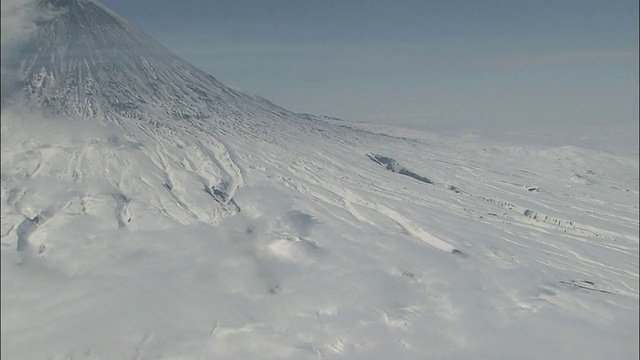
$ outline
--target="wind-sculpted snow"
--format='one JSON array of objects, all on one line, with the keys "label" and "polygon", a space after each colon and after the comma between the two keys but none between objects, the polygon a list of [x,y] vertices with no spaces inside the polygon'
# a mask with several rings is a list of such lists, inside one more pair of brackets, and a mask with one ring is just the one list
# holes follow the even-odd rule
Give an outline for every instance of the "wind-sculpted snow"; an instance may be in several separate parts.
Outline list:
[{"label": "wind-sculpted snow", "polygon": [[[411,131],[352,124],[334,119],[292,114],[261,99],[234,92],[176,58],[99,5],[89,0],[48,1],[61,15],[43,24],[48,54],[27,53],[25,67],[30,95],[3,109],[1,129],[1,281],[2,359],[236,359],[240,358],[451,359],[638,358],[639,177],[638,160],[570,147],[549,149],[488,147]],[[82,62],[101,40],[110,42],[126,37],[121,54],[108,50],[95,64]],[[86,43],[67,48],[59,44],[67,35],[86,33]],[[149,46],[161,55],[133,55],[136,41]],[[121,77],[108,70],[111,60],[125,63]],[[32,87],[37,68],[43,69],[42,86]],[[86,46],[79,58],[71,48]]]},{"label": "wind-sculpted snow", "polygon": [[[4,115],[2,126],[2,358],[131,358],[317,358],[443,358],[550,357],[573,358],[632,357],[637,355],[638,295],[638,187],[637,161],[569,148],[544,151],[502,148],[485,149],[443,140],[413,140],[383,137],[362,131],[335,130],[331,123],[314,123],[317,129],[291,126],[252,139],[204,127],[194,131],[179,125],[133,130],[52,118],[47,121]],[[385,170],[362,154],[392,153],[417,172],[429,174],[435,186]],[[592,172],[589,185],[567,182],[574,174]]]}]

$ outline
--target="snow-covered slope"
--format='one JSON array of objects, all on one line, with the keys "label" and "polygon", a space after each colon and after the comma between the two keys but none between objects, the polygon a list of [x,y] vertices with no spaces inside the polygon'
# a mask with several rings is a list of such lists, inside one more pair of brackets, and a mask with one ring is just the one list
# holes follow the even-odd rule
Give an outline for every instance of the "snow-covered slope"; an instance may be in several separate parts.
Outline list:
[{"label": "snow-covered slope", "polygon": [[181,59],[98,3],[90,0],[39,0],[37,8],[37,34],[22,46],[19,62],[23,83],[14,90],[53,113],[120,122],[124,119],[138,119],[161,122],[167,119],[202,119],[210,117],[214,114],[229,119],[241,119],[261,113],[287,114],[287,111],[258,97],[246,95],[230,88]]},{"label": "snow-covered slope", "polygon": [[176,57],[92,0],[42,1],[36,11],[47,14],[19,57],[24,81],[2,109],[2,283],[2,359],[165,359],[260,358],[439,359],[638,358],[638,160],[570,147],[550,149],[490,147],[386,127],[357,125],[291,113],[259,98],[234,91]]}]

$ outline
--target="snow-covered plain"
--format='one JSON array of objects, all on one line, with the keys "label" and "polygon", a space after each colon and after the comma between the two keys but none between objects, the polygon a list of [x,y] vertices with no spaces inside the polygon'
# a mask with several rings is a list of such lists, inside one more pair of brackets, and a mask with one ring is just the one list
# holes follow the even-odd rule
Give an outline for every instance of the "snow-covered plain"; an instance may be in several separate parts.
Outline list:
[{"label": "snow-covered plain", "polygon": [[[37,102],[21,99],[2,108],[2,140],[1,354],[3,359],[240,359],[244,358],[453,359],[637,359],[639,330],[639,170],[638,159],[571,147],[549,148],[493,146],[385,126],[357,124],[290,113],[258,98],[236,93],[189,68],[174,57],[169,67],[158,57],[151,64],[166,91],[188,87],[180,82],[196,82],[170,109],[189,109],[191,115],[161,118],[158,92],[143,93],[145,107],[123,114],[105,104],[110,93],[124,94],[109,84],[96,82],[105,66],[87,63],[79,79],[92,90],[69,97],[69,87],[60,88],[60,76],[71,67],[33,72],[33,76],[50,80],[35,85]],[[134,55],[121,72],[138,87],[144,86]],[[45,115],[23,104],[52,104],[62,115]],[[208,107],[211,92],[223,100],[222,110]],[[89,6],[93,0],[58,1]],[[221,86],[206,93],[205,86]],[[177,73],[191,70],[187,78]]]}]

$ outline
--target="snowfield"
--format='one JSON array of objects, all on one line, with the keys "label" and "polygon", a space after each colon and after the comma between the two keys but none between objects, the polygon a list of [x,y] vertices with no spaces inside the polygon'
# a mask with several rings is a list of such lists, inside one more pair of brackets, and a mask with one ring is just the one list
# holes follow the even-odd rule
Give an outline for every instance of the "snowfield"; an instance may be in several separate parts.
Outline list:
[{"label": "snowfield", "polygon": [[[521,358],[632,359],[638,355],[638,161],[576,148],[538,149],[488,148],[427,135],[420,138],[392,137],[338,123],[304,123],[286,133],[248,137],[220,134],[205,124],[195,132],[167,127],[122,130],[68,120],[2,116],[2,357],[9,359],[41,359],[370,358]],[[388,170],[368,157],[371,153],[388,155],[412,171],[433,181],[433,185]],[[206,189],[226,184],[224,197]]]},{"label": "snowfield", "polygon": [[[639,159],[574,147],[544,148],[482,144],[458,138],[292,113],[260,98],[234,91],[165,50],[93,0],[45,1],[37,9],[48,12],[18,63],[23,81],[10,99],[3,99],[1,134],[1,358],[6,359],[637,359],[639,354]],[[103,61],[96,55],[121,41],[125,49]]]}]

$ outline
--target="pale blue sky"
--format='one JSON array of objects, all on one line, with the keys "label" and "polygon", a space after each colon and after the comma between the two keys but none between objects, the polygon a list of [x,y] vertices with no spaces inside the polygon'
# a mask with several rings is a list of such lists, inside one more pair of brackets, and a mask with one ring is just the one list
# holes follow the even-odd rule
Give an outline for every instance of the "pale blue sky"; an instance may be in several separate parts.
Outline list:
[{"label": "pale blue sky", "polygon": [[247,92],[261,95],[293,111],[335,116],[349,120],[393,123],[433,130],[458,130],[484,132],[530,131],[543,126],[548,133],[564,133],[580,129],[593,135],[616,131],[627,133],[638,129],[638,0],[483,1],[427,0],[418,1],[280,0],[101,0],[104,4],[181,56],[226,83]]}]

